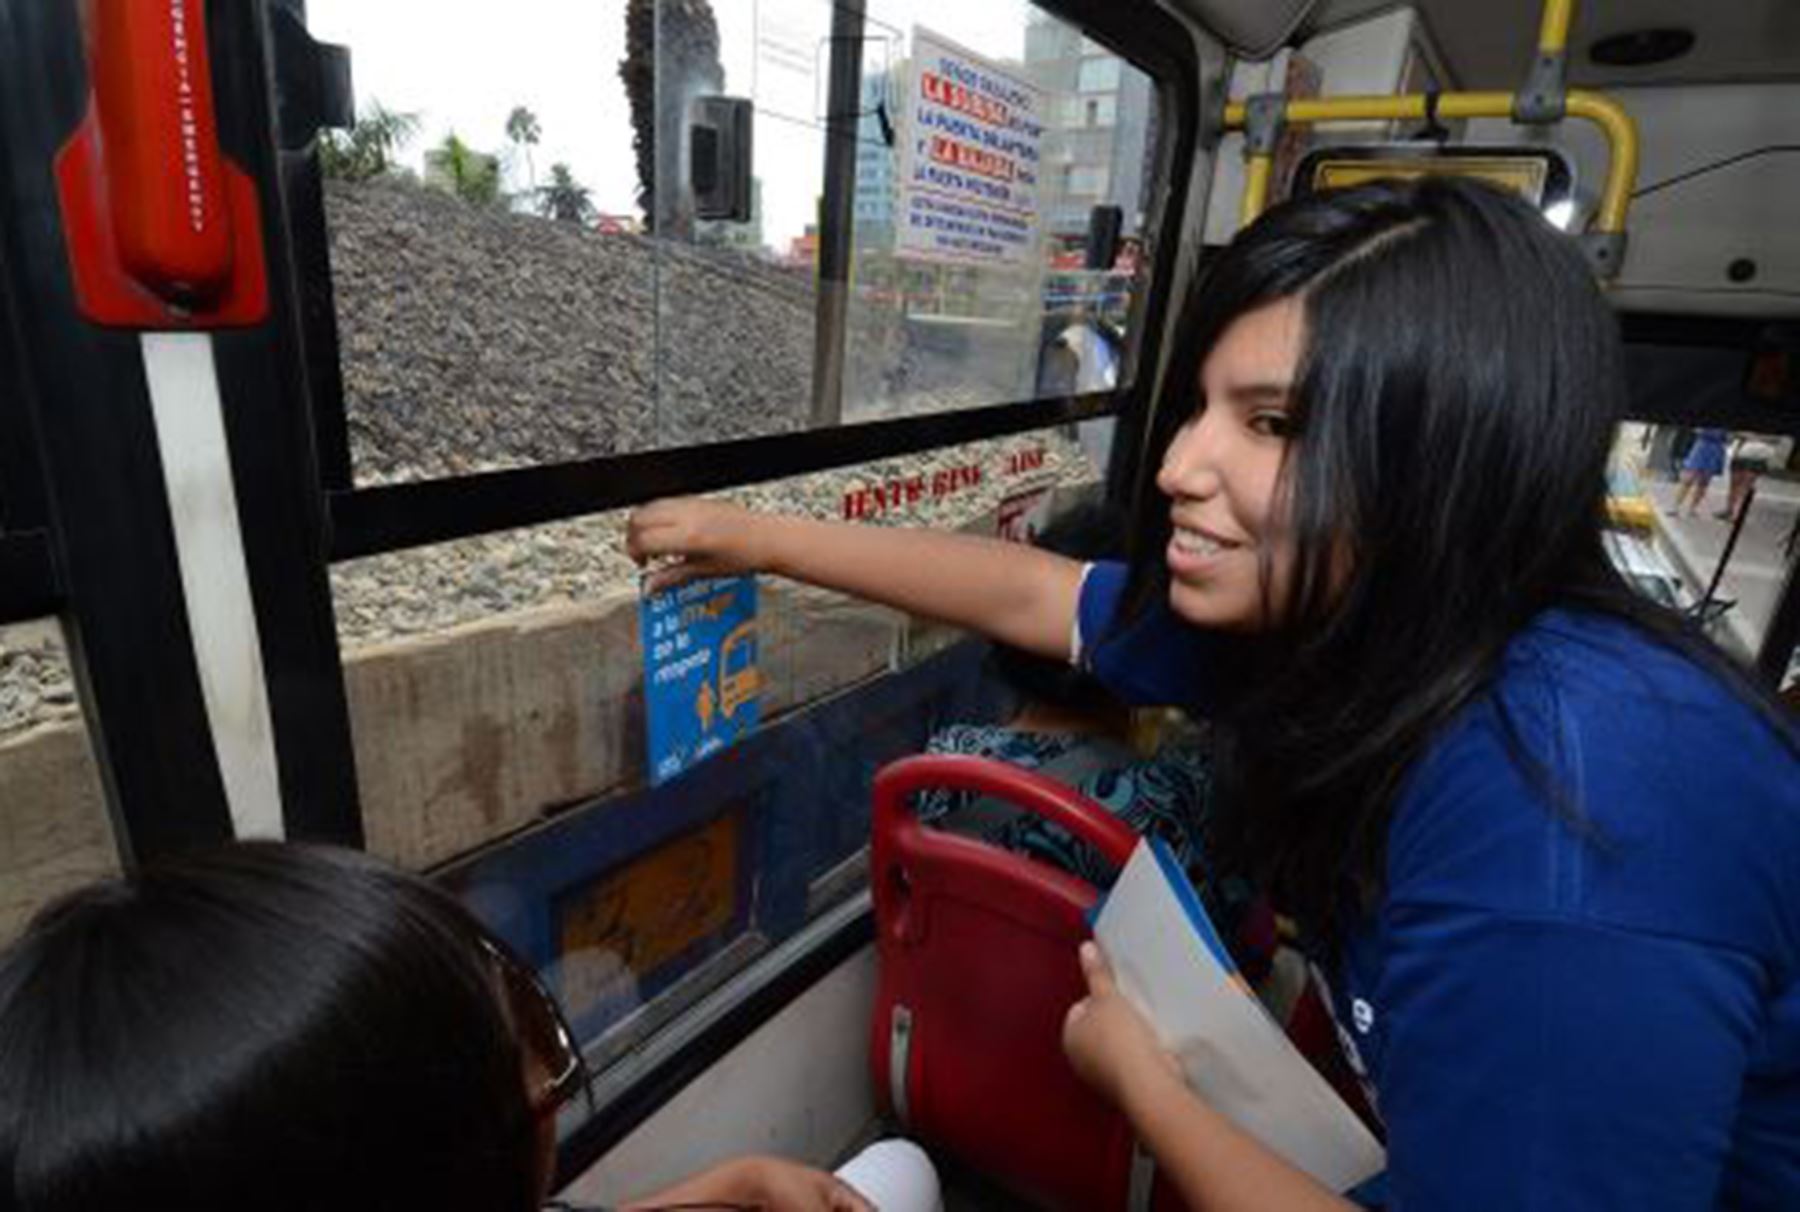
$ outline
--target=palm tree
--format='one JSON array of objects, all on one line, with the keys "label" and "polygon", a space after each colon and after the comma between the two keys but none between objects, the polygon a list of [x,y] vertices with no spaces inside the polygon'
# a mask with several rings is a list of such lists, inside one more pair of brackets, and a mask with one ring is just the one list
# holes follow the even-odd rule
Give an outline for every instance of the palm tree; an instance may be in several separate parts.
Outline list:
[{"label": "palm tree", "polygon": [[377,100],[372,101],[349,132],[331,132],[320,141],[319,150],[321,169],[327,176],[352,181],[362,181],[391,174],[395,168],[394,160],[401,148],[418,134],[420,119],[416,113],[389,110]]},{"label": "palm tree", "polygon": [[438,147],[426,153],[426,183],[444,188],[466,202],[480,206],[493,205],[501,199],[499,167],[495,156],[477,151],[464,143],[452,130]]},{"label": "palm tree", "polygon": [[574,223],[586,226],[596,214],[592,203],[590,190],[575,180],[568,165],[560,162],[551,166],[549,184],[537,191],[536,202],[539,214],[557,221]]},{"label": "palm tree", "polygon": [[523,152],[528,167],[528,193],[535,194],[537,190],[534,165],[530,148],[538,144],[541,136],[541,126],[535,114],[525,106],[516,106],[510,113],[506,121],[505,129],[508,140]]}]

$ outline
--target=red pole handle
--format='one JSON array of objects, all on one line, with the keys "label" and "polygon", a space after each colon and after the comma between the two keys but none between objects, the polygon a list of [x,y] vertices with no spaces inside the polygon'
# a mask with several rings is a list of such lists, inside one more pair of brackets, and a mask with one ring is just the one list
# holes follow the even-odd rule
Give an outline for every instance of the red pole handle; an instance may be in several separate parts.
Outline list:
[{"label": "red pole handle", "polygon": [[1089,844],[1114,865],[1123,866],[1139,841],[1137,833],[1094,801],[1053,778],[992,759],[958,755],[919,755],[896,760],[877,773],[874,782],[874,827],[879,837],[900,823],[895,817],[910,817],[909,798],[917,792],[937,789],[972,793],[995,798],[1058,825]]},{"label": "red pole handle", "polygon": [[152,330],[259,325],[267,316],[268,293],[257,184],[221,151],[203,0],[82,0],[82,17],[91,96],[84,120],[57,152],[55,168],[77,302],[83,315],[98,324]]},{"label": "red pole handle", "polygon": [[202,0],[92,0],[88,27],[91,77],[107,168],[112,226],[122,268],[156,296],[189,306],[210,303],[231,279],[234,245],[223,161],[219,146]]}]

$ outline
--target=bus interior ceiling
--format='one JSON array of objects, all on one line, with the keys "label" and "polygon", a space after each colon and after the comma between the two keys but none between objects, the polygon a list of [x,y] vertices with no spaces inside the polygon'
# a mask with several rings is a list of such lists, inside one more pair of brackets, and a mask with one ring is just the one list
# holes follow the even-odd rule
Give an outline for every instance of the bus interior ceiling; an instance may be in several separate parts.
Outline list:
[{"label": "bus interior ceiling", "polygon": [[[1680,0],[1586,0],[1575,5],[1570,34],[1569,85],[1597,89],[1631,88],[1649,84],[1694,85],[1790,80],[1800,77],[1800,13],[1782,0],[1737,0],[1732,4],[1706,5]],[[1475,4],[1462,0],[1420,0],[1416,5],[1458,86],[1471,90],[1512,89],[1535,51],[1542,5],[1533,0],[1494,0]],[[1631,66],[1595,62],[1588,52],[1596,42],[1623,32],[1678,28],[1694,35],[1691,49],[1666,63]],[[1351,24],[1397,7],[1389,0],[1321,0],[1308,24],[1315,33]]]}]

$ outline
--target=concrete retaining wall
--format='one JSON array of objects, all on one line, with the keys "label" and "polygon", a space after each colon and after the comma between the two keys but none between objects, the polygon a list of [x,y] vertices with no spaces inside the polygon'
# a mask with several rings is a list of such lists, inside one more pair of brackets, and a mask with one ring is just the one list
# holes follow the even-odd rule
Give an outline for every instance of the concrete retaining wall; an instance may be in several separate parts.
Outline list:
[{"label": "concrete retaining wall", "polygon": [[39,906],[88,882],[118,873],[119,861],[96,765],[84,725],[78,720],[49,723],[0,742],[0,945],[14,937]]},{"label": "concrete retaining wall", "polygon": [[[433,637],[389,643],[357,653],[345,663],[367,840],[370,850],[415,869],[439,863],[530,824],[549,812],[642,782],[644,759],[639,638],[635,596],[622,595],[599,603],[527,612]],[[764,584],[760,610],[765,720],[847,687],[888,667],[905,619],[896,613],[789,585]]]}]

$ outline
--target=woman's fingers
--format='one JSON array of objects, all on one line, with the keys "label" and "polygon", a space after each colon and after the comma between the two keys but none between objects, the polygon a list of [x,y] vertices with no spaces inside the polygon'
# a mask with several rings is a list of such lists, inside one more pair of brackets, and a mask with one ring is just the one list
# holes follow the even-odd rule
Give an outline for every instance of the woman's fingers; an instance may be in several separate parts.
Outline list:
[{"label": "woman's fingers", "polygon": [[654,594],[678,587],[694,580],[712,576],[731,575],[732,569],[704,558],[683,557],[657,567],[646,575],[644,589],[645,594]]},{"label": "woman's fingers", "polygon": [[1081,944],[1079,951],[1080,964],[1091,997],[1111,996],[1115,991],[1115,983],[1109,964],[1097,943],[1087,940]]},{"label": "woman's fingers", "polygon": [[640,565],[655,557],[666,555],[685,555],[690,541],[690,530],[684,521],[684,499],[673,499],[654,502],[635,510],[628,519],[626,537],[627,554]]}]

